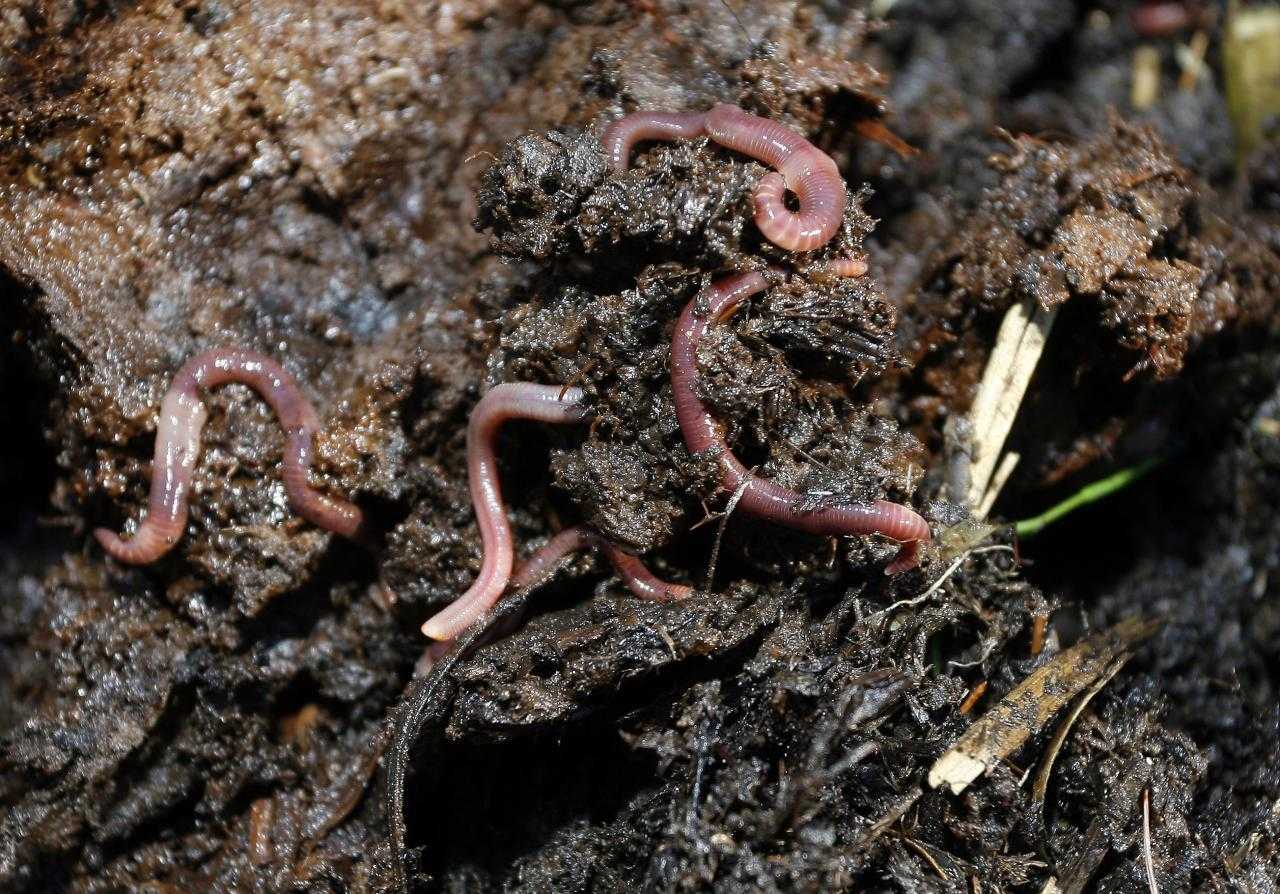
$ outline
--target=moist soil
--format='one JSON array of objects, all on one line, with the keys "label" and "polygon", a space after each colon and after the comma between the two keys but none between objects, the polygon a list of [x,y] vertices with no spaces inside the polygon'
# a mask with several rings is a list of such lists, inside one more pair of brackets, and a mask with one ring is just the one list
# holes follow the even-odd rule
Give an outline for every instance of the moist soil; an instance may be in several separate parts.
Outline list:
[{"label": "moist soil", "polygon": [[[1185,85],[1177,50],[1192,33],[1138,34],[1130,0],[899,0],[895,3],[462,0],[447,4],[351,0],[14,0],[0,13],[0,388],[9,435],[0,452],[0,887],[7,891],[791,891],[980,892],[1276,891],[1280,874],[1280,325],[1280,152],[1237,158],[1220,72],[1224,3],[1188,4],[1208,38],[1208,74]],[[279,472],[283,439],[268,406],[242,385],[213,390],[186,534],[169,556],[140,569],[108,561],[90,535],[98,525],[132,532],[145,509],[158,406],[173,372],[196,351],[221,344],[270,353],[295,375],[323,418],[312,482],[360,503],[378,529],[370,546],[342,542],[291,514]],[[697,594],[677,604],[639,602],[595,555],[580,553],[534,590],[512,594],[428,674],[416,676],[423,620],[469,586],[481,558],[466,476],[466,418],[488,387],[517,380],[582,387],[590,413],[584,425],[508,424],[497,445],[518,546],[525,555],[565,526],[583,523]],[[745,465],[804,494],[808,506],[888,498],[916,506],[938,534],[917,570],[885,576],[895,545],[877,538],[817,538],[735,513],[708,457],[690,457],[676,425],[667,368],[675,317],[715,276],[772,264],[794,272],[711,332],[700,349],[701,394]],[[640,146],[627,173],[610,172],[598,138],[607,122],[634,109],[703,109],[721,101],[785,123],[832,155],[852,188],[840,233],[810,258],[769,245],[750,222],[760,164],[703,140]],[[1029,302],[1058,316],[1006,446],[1022,457],[987,518],[967,503],[964,421],[1006,312]],[[1070,709],[1018,720],[1027,735],[962,792],[930,785],[930,769],[973,723],[1112,626],[1137,617],[1149,632]],[[1011,529],[1095,481],[1154,462],[1153,471],[1028,538]],[[1140,45],[1161,57],[1155,102],[1136,110],[1129,92]],[[866,277],[832,281],[820,266],[844,253],[868,259]]]}]

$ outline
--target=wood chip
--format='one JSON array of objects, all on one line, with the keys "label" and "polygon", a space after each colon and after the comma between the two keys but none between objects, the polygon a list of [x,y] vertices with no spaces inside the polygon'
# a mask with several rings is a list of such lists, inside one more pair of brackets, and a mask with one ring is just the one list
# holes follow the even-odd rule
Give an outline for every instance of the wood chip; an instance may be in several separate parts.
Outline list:
[{"label": "wood chip", "polygon": [[991,479],[977,511],[977,518],[987,518],[997,498],[1018,464],[1020,460],[1020,453],[1012,450],[1004,454]]},{"label": "wood chip", "polygon": [[973,725],[935,762],[928,775],[928,784],[934,789],[946,784],[955,795],[963,792],[973,781],[1020,748],[1033,735],[1039,732],[1068,703],[1110,670],[1115,662],[1131,650],[1132,646],[1151,635],[1159,625],[1150,620],[1128,619],[1107,630],[1093,635],[1059,654],[1031,674],[996,706]]},{"label": "wood chip", "polygon": [[1111,663],[1075,704],[1050,741],[1031,790],[1032,801],[1042,812],[1054,763],[1058,754],[1075,723],[1093,698],[1104,688],[1127,661],[1131,654],[1125,653]]}]

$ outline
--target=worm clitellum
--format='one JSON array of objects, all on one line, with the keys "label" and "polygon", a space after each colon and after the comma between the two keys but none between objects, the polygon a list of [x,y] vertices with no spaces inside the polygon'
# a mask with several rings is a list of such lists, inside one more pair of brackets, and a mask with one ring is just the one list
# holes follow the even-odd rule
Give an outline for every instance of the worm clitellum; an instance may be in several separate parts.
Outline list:
[{"label": "worm clitellum", "polygon": [[[639,140],[690,138],[705,134],[720,145],[754,158],[776,169],[759,180],[754,193],[755,223],[763,235],[777,246],[792,251],[809,251],[825,245],[838,231],[846,204],[846,188],[833,159],[802,137],[777,122],[747,113],[734,105],[718,104],[705,113],[636,112],[610,124],[601,138],[614,171],[626,171],[632,149]],[[784,203],[788,189],[797,197],[800,210],[793,212]]]},{"label": "worm clitellum", "polygon": [[195,356],[178,371],[163,401],[157,430],[148,513],[132,538],[126,541],[110,530],[99,528],[93,533],[106,552],[117,560],[130,564],[145,564],[157,560],[174,546],[185,528],[193,470],[199,456],[201,433],[208,414],[199,390],[233,382],[250,386],[270,404],[287,436],[283,460],[283,479],[290,504],[295,512],[322,528],[352,539],[362,539],[366,527],[363,512],[352,503],[330,497],[312,488],[307,479],[314,452],[313,439],[321,420],[292,377],[276,362],[255,352],[231,348],[215,348]]},{"label": "worm clitellum", "polygon": [[931,537],[927,522],[910,508],[888,501],[848,504],[801,511],[802,495],[752,474],[729,450],[720,425],[697,395],[697,347],[711,324],[727,315],[737,304],[769,286],[765,274],[757,271],[727,276],[714,283],[689,302],[681,314],[672,337],[671,382],[679,425],[688,449],[694,455],[714,452],[718,458],[723,489],[730,493],[742,493],[736,506],[744,512],[790,527],[821,535],[844,535],[880,533],[903,544],[885,572],[892,575],[916,566],[919,544]]}]

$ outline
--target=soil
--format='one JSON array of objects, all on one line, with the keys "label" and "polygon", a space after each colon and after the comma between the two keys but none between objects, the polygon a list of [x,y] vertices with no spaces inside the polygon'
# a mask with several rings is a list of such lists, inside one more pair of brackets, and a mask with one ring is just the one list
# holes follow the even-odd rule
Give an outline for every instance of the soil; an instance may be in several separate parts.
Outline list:
[{"label": "soil", "polygon": [[[902,0],[887,2],[468,0],[447,4],[346,0],[15,0],[0,11],[0,384],[10,430],[0,463],[0,887],[7,891],[809,891],[962,892],[1280,891],[1280,155],[1273,145],[1238,163],[1219,72],[1225,3],[1197,4],[1211,74],[1183,88],[1177,50],[1190,34],[1138,35],[1131,0]],[[108,561],[89,534],[96,525],[131,531],[145,510],[158,406],[173,372],[201,348],[242,345],[280,359],[324,418],[312,481],[363,506],[378,528],[372,549],[339,540],[292,515],[279,472],[283,440],[269,408],[243,385],[213,390],[186,535],[168,557],[140,569]],[[525,380],[584,388],[590,413],[584,426],[507,425],[500,442],[503,480],[521,553],[582,522],[698,594],[678,604],[638,602],[601,559],[582,553],[535,590],[512,594],[427,675],[415,677],[423,620],[471,584],[481,555],[465,474],[467,414],[492,384]],[[710,334],[700,350],[701,392],[745,465],[804,494],[807,506],[885,498],[913,504],[940,534],[918,570],[885,576],[895,544],[878,538],[815,538],[732,512],[709,458],[689,456],[675,420],[667,369],[674,319],[714,276],[774,264],[795,271]],[[607,122],[634,109],[694,109],[728,101],[797,129],[834,157],[853,190],[840,233],[814,257],[796,258],[764,241],[751,222],[751,192],[764,167],[703,139],[641,146],[626,174],[610,172],[598,138]],[[957,488],[957,438],[1006,311],[1027,300],[1058,317],[1007,444],[1023,457],[983,528]],[[960,794],[927,781],[938,757],[1034,672],[1070,658],[1070,647],[1136,616],[1154,628],[1073,711],[1055,712]],[[1156,461],[1150,474],[1027,538],[1009,526],[1118,471]],[[1129,101],[1134,51],[1143,44],[1163,59],[1157,101],[1138,111]],[[868,276],[833,282],[820,265],[845,253],[869,259]]]}]

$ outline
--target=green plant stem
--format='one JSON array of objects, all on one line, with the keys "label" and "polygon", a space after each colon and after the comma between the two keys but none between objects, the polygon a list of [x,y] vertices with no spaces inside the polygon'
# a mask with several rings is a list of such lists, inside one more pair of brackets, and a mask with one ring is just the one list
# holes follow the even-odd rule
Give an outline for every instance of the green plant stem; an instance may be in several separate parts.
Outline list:
[{"label": "green plant stem", "polygon": [[1015,522],[1014,526],[1016,534],[1023,539],[1031,537],[1038,533],[1044,528],[1079,508],[1104,498],[1132,484],[1164,460],[1160,458],[1150,458],[1138,464],[1116,472],[1109,476],[1084,487],[1071,496],[1037,516]]}]

